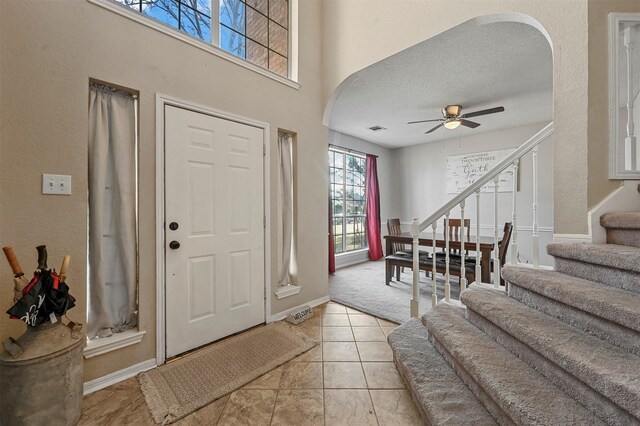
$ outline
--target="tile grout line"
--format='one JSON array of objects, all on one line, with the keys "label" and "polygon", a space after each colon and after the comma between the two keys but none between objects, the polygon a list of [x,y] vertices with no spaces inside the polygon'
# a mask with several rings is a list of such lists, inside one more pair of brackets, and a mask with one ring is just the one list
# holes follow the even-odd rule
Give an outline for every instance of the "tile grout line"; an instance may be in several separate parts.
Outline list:
[{"label": "tile grout line", "polygon": [[[218,425],[223,416],[223,415],[226,410],[227,405],[228,405],[231,398],[231,392],[228,396],[223,408],[220,413],[217,420],[216,420],[215,424]],[[198,411],[196,409],[196,411],[194,413]],[[238,390],[234,391],[235,392]]]},{"label": "tile grout line", "polygon": [[270,420],[269,424],[272,425],[273,421],[273,419],[279,395],[280,389],[278,389],[280,388],[276,389],[276,395],[273,406]]}]

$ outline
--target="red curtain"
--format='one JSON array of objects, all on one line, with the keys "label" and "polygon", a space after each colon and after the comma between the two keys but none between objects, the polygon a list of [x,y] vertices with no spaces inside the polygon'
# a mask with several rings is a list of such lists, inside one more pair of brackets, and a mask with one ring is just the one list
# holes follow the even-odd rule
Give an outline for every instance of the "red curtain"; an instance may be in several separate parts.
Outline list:
[{"label": "red curtain", "polygon": [[335,250],[334,246],[333,225],[332,207],[331,198],[331,189],[329,189],[328,210],[328,233],[329,237],[328,246],[328,269],[331,274],[335,273]]},{"label": "red curtain", "polygon": [[372,155],[366,155],[366,216],[367,238],[368,243],[370,260],[374,261],[383,257],[380,229],[381,229],[379,187],[377,173],[377,158]]}]

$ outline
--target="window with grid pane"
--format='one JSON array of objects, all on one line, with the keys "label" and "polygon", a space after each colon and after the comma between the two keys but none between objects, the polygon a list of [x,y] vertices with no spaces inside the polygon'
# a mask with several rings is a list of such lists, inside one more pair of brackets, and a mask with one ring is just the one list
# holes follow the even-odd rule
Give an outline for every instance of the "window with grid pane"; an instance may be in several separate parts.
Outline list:
[{"label": "window with grid pane", "polygon": [[[219,47],[252,63],[286,77],[289,71],[289,0],[117,0],[116,1],[123,4],[163,23],[169,25],[205,42],[214,44],[219,39]],[[219,7],[219,15],[212,14],[212,1]],[[219,37],[212,37],[212,34],[219,34]]]},{"label": "window with grid pane", "polygon": [[366,195],[365,191],[366,161],[365,157],[337,150],[329,149],[329,173],[332,209],[333,215],[333,226],[334,246],[336,254],[367,248],[366,227]]}]

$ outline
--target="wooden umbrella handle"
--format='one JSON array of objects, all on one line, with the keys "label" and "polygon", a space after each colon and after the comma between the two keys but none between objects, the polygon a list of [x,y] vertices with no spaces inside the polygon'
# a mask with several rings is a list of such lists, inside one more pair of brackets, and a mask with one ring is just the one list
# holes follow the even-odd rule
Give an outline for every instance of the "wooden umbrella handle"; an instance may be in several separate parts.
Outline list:
[{"label": "wooden umbrella handle", "polygon": [[11,246],[7,246],[2,248],[13,272],[15,277],[20,277],[24,275],[24,272],[22,271],[16,256]]},{"label": "wooden umbrella handle", "polygon": [[38,266],[37,268],[41,270],[46,269],[48,269],[47,262],[47,254],[46,245],[41,245],[36,247],[38,254]]},{"label": "wooden umbrella handle", "polygon": [[68,265],[69,265],[71,257],[70,255],[65,255],[63,259],[62,266],[61,264],[59,275],[60,275],[60,279],[61,283],[66,281]]}]

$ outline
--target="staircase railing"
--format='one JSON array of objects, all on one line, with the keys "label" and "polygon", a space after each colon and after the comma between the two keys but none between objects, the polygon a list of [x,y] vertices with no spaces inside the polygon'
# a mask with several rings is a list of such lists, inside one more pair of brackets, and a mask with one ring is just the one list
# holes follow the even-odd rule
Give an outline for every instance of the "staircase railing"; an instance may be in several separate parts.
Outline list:
[{"label": "staircase railing", "polygon": [[[489,262],[491,259],[482,259],[480,249],[480,196],[481,188],[492,180],[494,184],[494,250],[493,267],[494,271],[493,282],[494,287],[499,288],[501,269],[499,254],[498,197],[499,175],[510,166],[514,166],[512,223],[513,231],[511,242],[511,262],[516,263],[517,257],[516,204],[517,182],[517,171],[519,159],[529,152],[533,151],[533,234],[532,242],[533,258],[533,266],[538,268],[539,264],[538,203],[538,145],[553,133],[553,122],[551,122],[501,161],[484,175],[420,223],[418,218],[414,218],[411,226],[413,261],[413,282],[411,306],[411,316],[416,317],[419,313],[419,234],[431,226],[433,234],[432,304],[434,306],[438,303],[436,279],[436,228],[437,222],[440,218],[445,217],[445,231],[449,226],[449,215],[453,208],[460,205],[461,223],[464,223],[465,201],[475,194],[476,198],[476,249],[475,276],[477,281],[481,276],[481,262]],[[450,282],[449,233],[445,232],[445,277],[444,300],[450,302]],[[465,275],[465,240],[461,237],[460,242],[461,263],[460,268],[460,291],[466,289],[467,281]]]}]

